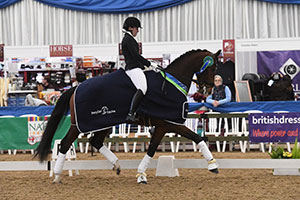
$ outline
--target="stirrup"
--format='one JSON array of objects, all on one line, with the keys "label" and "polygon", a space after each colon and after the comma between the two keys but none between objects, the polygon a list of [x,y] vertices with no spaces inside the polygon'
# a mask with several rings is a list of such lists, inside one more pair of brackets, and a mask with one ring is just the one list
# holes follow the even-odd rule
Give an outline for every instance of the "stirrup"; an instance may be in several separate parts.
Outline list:
[{"label": "stirrup", "polygon": [[135,112],[134,114],[129,113],[126,118],[125,120],[128,122],[134,122],[138,121],[138,117],[137,119]]},{"label": "stirrup", "polygon": [[147,177],[146,179],[147,175],[144,171],[143,173],[139,173],[136,175],[137,181],[137,183],[142,184],[147,184]]}]

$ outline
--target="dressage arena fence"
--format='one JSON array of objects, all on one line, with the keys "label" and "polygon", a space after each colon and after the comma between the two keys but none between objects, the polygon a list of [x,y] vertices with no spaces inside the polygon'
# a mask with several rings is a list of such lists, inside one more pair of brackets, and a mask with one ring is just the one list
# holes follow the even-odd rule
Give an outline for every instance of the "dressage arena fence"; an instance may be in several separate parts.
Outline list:
[{"label": "dressage arena fence", "polygon": [[[105,143],[111,142],[112,143],[132,142],[150,142],[151,138],[145,137],[132,138],[130,137],[125,138],[119,137],[115,137],[113,138],[105,138]],[[248,141],[248,136],[221,136],[217,137],[213,136],[206,136],[206,140],[210,142],[221,141]],[[191,142],[192,140],[182,137],[165,137],[160,141],[163,142]],[[77,141],[84,143],[89,142],[89,139],[87,138],[81,138]]]},{"label": "dressage arena fence", "polygon": [[[300,159],[231,159],[218,159],[219,169],[265,169],[284,170],[289,171],[293,170],[299,172],[295,174],[289,174],[292,175],[299,175]],[[161,156],[156,160],[152,160],[148,168],[151,169],[156,169],[156,176],[167,176],[171,177],[176,176],[180,176],[178,172],[174,173],[180,168],[189,169],[207,169],[207,164],[206,160],[202,159],[175,159],[174,156]],[[36,171],[53,170],[54,165],[56,161],[48,161],[44,162],[34,161],[4,161],[0,163],[0,171]],[[105,160],[73,160],[71,161],[65,161],[63,170],[107,170],[112,169],[111,163]],[[120,160],[121,169],[137,169],[139,164],[141,160]],[[280,173],[274,175],[281,175]]]}]

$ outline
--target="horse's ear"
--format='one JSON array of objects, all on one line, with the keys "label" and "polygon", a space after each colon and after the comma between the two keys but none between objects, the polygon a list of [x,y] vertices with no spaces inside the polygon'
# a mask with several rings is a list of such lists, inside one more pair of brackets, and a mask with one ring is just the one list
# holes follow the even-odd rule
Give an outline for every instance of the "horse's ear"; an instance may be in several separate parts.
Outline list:
[{"label": "horse's ear", "polygon": [[221,51],[221,49],[217,51],[214,55],[216,60],[218,60],[218,56],[220,55]]}]

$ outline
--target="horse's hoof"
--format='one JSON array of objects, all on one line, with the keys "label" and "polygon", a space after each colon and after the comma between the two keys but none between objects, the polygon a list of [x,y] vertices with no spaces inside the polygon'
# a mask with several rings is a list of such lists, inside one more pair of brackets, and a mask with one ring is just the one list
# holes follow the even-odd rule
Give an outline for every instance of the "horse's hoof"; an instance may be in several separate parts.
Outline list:
[{"label": "horse's hoof", "polygon": [[136,175],[137,179],[137,183],[140,184],[147,184],[147,180],[146,175],[147,177],[146,173],[139,173]]},{"label": "horse's hoof", "polygon": [[208,170],[211,172],[215,174],[218,174],[219,172],[218,168],[214,168],[216,169]]},{"label": "horse's hoof", "polygon": [[116,171],[116,174],[119,175],[121,171],[120,164],[119,166],[118,160],[113,166],[113,170]]},{"label": "horse's hoof", "polygon": [[56,181],[51,182],[54,184],[62,184],[62,181],[57,181],[59,182]]},{"label": "horse's hoof", "polygon": [[140,182],[138,183],[140,184],[147,184],[147,181],[142,181]]},{"label": "horse's hoof", "polygon": [[53,180],[53,184],[62,184],[62,183],[61,179],[59,175],[55,175],[55,179]]}]

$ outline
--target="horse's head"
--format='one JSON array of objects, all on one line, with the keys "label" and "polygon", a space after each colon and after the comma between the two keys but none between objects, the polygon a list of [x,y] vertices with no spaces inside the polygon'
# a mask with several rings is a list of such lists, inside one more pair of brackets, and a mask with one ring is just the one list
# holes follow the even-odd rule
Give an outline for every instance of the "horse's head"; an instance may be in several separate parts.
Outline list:
[{"label": "horse's head", "polygon": [[187,52],[176,59],[167,67],[165,71],[169,73],[175,77],[188,88],[190,87],[191,81],[194,74],[196,73],[199,86],[203,83],[208,86],[209,85],[213,85],[213,77],[216,71],[216,64],[219,53],[220,55],[220,50],[214,54],[206,50],[202,50],[192,50]]},{"label": "horse's head", "polygon": [[197,81],[199,86],[199,92],[205,95],[206,95],[210,94],[212,89],[214,85],[214,76],[216,73],[216,72],[218,57],[221,52],[221,49],[214,54],[208,51],[203,51],[203,52],[200,56],[199,54],[200,62],[201,64],[197,66],[195,70],[196,70]]}]

